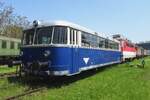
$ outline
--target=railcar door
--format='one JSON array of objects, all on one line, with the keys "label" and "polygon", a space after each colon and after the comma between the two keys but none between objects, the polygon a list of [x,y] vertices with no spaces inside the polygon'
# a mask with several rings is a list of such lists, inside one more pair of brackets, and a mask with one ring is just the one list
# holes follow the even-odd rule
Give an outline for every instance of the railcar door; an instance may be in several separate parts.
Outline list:
[{"label": "railcar door", "polygon": [[71,47],[72,51],[72,63],[71,74],[75,74],[79,72],[79,61],[78,63],[79,59],[78,61],[79,54],[79,50],[78,41],[78,31],[73,29],[70,29],[70,44],[72,44],[72,49]]}]

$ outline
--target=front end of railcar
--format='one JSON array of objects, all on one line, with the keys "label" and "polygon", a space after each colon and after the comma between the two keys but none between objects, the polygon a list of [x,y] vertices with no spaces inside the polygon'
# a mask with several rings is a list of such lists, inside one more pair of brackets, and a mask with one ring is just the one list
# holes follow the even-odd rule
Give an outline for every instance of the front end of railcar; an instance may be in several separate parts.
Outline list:
[{"label": "front end of railcar", "polygon": [[34,27],[26,30],[24,32],[22,40],[21,55],[22,67],[22,71],[28,74],[45,75],[60,75],[58,76],[64,75],[68,75],[68,67],[70,64],[70,49],[66,46],[67,42],[67,27],[61,26],[38,26],[38,24],[35,20],[34,25]]}]

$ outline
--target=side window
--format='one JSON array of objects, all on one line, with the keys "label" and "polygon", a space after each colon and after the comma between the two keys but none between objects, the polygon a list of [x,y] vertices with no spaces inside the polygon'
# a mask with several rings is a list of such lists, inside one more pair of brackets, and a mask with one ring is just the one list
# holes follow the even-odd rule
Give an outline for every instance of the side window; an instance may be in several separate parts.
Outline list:
[{"label": "side window", "polygon": [[84,32],[80,33],[82,34],[81,37],[81,45],[86,47],[90,47],[90,39],[89,41],[90,35]]},{"label": "side window", "polygon": [[72,44],[75,44],[75,34],[74,36],[75,32],[72,28],[72,32],[71,30],[72,34],[71,33],[72,37]]},{"label": "side window", "polygon": [[115,49],[118,50],[119,48],[119,44],[117,43],[115,43]]},{"label": "side window", "polygon": [[33,41],[34,33],[34,29],[32,29],[24,31],[23,38],[23,42],[22,40],[23,44],[24,45],[32,45]]},{"label": "side window", "polygon": [[70,44],[78,44],[78,31],[74,29],[70,28]]},{"label": "side window", "polygon": [[70,28],[70,44],[78,44],[78,31],[72,28]]},{"label": "side window", "polygon": [[65,27],[58,26],[54,28],[54,32],[53,41],[54,44],[67,44],[67,28]]},{"label": "side window", "polygon": [[98,36],[94,35],[88,33],[82,32],[82,37],[81,38],[82,42],[82,46],[88,47],[92,47],[97,48],[99,47],[99,40]]},{"label": "side window", "polygon": [[112,49],[118,50],[119,48],[119,44],[113,41],[112,42]]},{"label": "side window", "polygon": [[17,49],[20,49],[21,43],[17,43]]},{"label": "side window", "polygon": [[4,50],[7,46],[7,42],[4,40],[2,40],[2,47]]},{"label": "side window", "polygon": [[108,48],[111,49],[118,50],[119,48],[119,44],[113,41],[109,40],[108,41]]},{"label": "side window", "polygon": [[113,42],[109,40],[108,43],[108,47],[109,49],[113,49]]},{"label": "side window", "polygon": [[108,39],[105,39],[105,48],[109,48]]},{"label": "side window", "polygon": [[91,47],[98,47],[98,37],[95,35],[91,35],[90,41],[91,43]]},{"label": "side window", "polygon": [[14,42],[10,42],[10,49],[14,49]]},{"label": "side window", "polygon": [[105,39],[100,37],[99,38],[99,48],[105,48]]}]

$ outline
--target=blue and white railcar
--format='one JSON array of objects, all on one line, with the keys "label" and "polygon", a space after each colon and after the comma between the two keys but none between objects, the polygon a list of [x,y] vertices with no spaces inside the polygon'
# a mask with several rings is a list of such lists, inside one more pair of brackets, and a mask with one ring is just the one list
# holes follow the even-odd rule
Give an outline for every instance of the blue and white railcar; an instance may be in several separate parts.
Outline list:
[{"label": "blue and white railcar", "polygon": [[24,32],[22,40],[21,55],[22,65],[22,71],[29,73],[38,73],[40,74],[45,73],[49,75],[59,75],[57,76],[66,75],[68,76],[73,75],[79,73],[82,71],[100,67],[121,62],[121,52],[119,49],[119,43],[113,41],[106,38],[103,38],[99,36],[93,31],[90,30],[86,28],[69,22],[63,21],[55,21],[51,23],[47,22],[41,22],[39,23],[35,22],[33,27],[27,28],[29,29],[24,30]]}]

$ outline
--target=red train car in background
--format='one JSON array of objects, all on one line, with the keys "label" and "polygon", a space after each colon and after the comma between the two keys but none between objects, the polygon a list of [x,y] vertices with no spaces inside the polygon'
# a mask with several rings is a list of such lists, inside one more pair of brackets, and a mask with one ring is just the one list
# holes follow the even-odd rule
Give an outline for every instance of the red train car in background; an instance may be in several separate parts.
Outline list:
[{"label": "red train car in background", "polygon": [[120,42],[120,49],[122,52],[122,57],[123,55],[122,60],[124,61],[136,58],[137,53],[137,49],[136,45],[126,38],[119,34],[115,34],[117,35],[113,35],[113,39],[114,39]]}]

